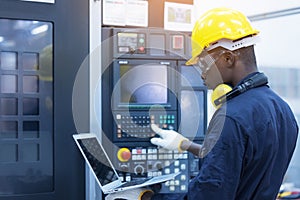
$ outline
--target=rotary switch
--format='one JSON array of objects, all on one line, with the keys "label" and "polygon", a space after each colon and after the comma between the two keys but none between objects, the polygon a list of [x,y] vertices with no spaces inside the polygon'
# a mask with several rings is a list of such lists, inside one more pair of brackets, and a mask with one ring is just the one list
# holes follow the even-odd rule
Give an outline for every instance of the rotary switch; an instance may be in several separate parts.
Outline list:
[{"label": "rotary switch", "polygon": [[134,170],[135,174],[140,175],[142,175],[145,171],[144,167],[142,165],[138,165],[136,166],[135,166]]}]

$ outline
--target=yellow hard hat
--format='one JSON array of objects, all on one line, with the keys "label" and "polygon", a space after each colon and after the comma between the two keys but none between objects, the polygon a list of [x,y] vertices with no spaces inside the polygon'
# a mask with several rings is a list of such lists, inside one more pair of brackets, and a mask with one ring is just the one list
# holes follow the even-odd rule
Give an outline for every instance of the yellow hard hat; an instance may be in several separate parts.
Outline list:
[{"label": "yellow hard hat", "polygon": [[[223,39],[227,40],[232,41],[238,40],[246,37],[255,35],[260,32],[251,26],[250,22],[246,16],[239,11],[227,8],[215,8],[208,11],[197,20],[192,31],[191,39],[192,53],[192,58],[186,62],[186,65],[192,65],[197,63],[197,56],[205,49],[209,47],[218,41]],[[243,44],[233,44],[233,48],[234,47],[240,48],[246,46]]]}]

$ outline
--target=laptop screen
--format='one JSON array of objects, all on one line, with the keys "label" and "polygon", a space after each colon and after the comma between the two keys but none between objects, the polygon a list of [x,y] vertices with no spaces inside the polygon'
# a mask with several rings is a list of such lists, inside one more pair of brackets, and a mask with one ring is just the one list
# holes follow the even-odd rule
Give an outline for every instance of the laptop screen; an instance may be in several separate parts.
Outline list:
[{"label": "laptop screen", "polygon": [[91,138],[86,138],[78,139],[78,142],[82,149],[86,157],[101,185],[103,186],[114,181],[118,179],[118,178],[106,154],[103,149],[100,145],[95,137]]}]

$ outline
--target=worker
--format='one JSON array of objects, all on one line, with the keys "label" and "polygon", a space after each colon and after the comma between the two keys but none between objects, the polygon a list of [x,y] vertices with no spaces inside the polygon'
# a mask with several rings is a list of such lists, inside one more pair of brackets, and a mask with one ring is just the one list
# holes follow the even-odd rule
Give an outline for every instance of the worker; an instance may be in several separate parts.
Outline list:
[{"label": "worker", "polygon": [[196,144],[175,131],[162,129],[152,123],[151,127],[158,136],[151,139],[151,143],[169,150],[188,151],[199,157],[201,165],[198,175],[190,181],[187,194],[187,199],[192,200],[217,200],[221,199],[232,200],[275,200],[277,195],[295,148],[299,129],[293,113],[287,103],[268,87],[266,76],[258,70],[254,48],[259,36],[259,31],[253,28],[246,16],[239,11],[227,8],[216,8],[208,11],[197,20],[193,29],[191,38],[192,50],[192,58],[185,63],[201,69],[201,77],[208,89],[214,89],[223,84],[232,88],[228,93],[214,100],[218,108],[212,117],[202,145]]}]

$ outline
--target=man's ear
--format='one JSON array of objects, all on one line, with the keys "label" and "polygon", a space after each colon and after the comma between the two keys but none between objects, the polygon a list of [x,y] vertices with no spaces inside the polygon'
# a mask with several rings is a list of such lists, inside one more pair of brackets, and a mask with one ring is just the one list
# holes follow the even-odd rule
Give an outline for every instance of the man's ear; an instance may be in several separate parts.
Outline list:
[{"label": "man's ear", "polygon": [[228,51],[224,53],[223,56],[224,62],[228,65],[226,66],[231,66],[235,63],[235,59],[236,59],[234,54],[232,52]]}]

